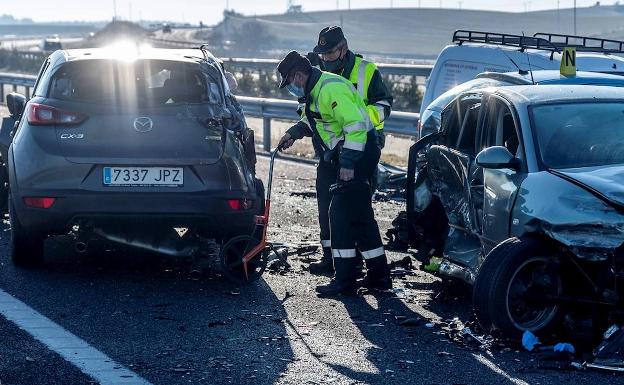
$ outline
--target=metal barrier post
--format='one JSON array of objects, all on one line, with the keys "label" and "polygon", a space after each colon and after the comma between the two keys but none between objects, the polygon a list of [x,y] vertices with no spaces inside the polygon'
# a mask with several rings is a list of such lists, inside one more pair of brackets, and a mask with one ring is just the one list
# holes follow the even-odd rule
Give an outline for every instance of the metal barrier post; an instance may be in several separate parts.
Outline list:
[{"label": "metal barrier post", "polygon": [[0,83],[0,104],[1,104],[5,103],[4,90],[4,86],[6,86],[2,83]]},{"label": "metal barrier post", "polygon": [[265,151],[271,151],[271,118],[267,117],[263,117],[263,146]]}]

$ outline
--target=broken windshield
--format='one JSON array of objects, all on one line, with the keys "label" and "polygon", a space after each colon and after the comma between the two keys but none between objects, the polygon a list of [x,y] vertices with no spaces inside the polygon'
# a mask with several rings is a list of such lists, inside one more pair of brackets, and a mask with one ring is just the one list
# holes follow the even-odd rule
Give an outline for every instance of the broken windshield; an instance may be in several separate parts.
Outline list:
[{"label": "broken windshield", "polygon": [[112,60],[85,60],[70,62],[62,66],[53,76],[49,92],[50,98],[79,102],[133,105],[162,105],[188,103],[199,103],[222,104],[224,99],[220,83],[220,73],[211,74],[201,69],[200,64],[165,60],[145,60],[127,62]]},{"label": "broken windshield", "polygon": [[535,106],[531,110],[534,134],[538,144],[540,157],[544,167],[558,169],[618,164],[624,164],[624,103],[618,102],[575,102],[571,103],[552,104]]}]

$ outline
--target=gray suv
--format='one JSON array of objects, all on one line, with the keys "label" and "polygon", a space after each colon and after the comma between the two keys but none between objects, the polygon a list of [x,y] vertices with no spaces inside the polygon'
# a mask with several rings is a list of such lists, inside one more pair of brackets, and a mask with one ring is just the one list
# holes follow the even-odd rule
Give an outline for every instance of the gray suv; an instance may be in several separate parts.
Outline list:
[{"label": "gray suv", "polygon": [[72,233],[82,251],[86,246],[86,241],[95,237],[174,255],[190,255],[201,252],[206,244],[220,243],[252,229],[255,215],[262,210],[264,195],[262,183],[255,177],[255,154],[252,131],[246,125],[240,106],[230,91],[222,64],[207,51],[151,49],[129,53],[108,49],[55,51],[42,65],[31,100],[12,94],[9,105],[12,115],[18,118],[8,152],[9,204],[11,227],[11,257],[16,264],[26,265],[41,261],[44,241],[48,236]]}]

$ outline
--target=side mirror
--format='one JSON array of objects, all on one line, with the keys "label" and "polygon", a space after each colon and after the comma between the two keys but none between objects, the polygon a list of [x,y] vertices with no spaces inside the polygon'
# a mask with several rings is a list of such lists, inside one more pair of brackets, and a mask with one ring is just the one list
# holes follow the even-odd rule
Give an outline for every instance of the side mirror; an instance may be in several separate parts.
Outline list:
[{"label": "side mirror", "polygon": [[476,160],[477,165],[489,169],[503,169],[507,168],[517,170],[519,169],[521,164],[520,160],[510,153],[506,147],[502,146],[494,146],[485,149],[478,153]]},{"label": "side mirror", "polygon": [[6,97],[7,106],[10,114],[12,118],[16,119],[16,120],[20,118],[24,110],[27,100],[25,96],[18,93],[9,93]]}]

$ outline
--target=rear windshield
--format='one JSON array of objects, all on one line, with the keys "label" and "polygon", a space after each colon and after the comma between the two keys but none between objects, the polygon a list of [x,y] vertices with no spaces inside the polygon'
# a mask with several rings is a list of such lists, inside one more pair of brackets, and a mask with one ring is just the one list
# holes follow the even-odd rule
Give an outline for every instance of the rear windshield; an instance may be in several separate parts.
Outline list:
[{"label": "rear windshield", "polygon": [[597,103],[585,102],[534,106],[531,111],[533,123],[534,134],[537,140],[542,163],[548,168],[558,169],[617,164],[624,164],[624,103]]},{"label": "rear windshield", "polygon": [[53,75],[48,97],[64,100],[90,103],[125,104],[139,104],[222,103],[223,99],[218,70],[200,64],[163,60],[140,60],[129,62],[110,60],[86,60],[66,63]]}]

